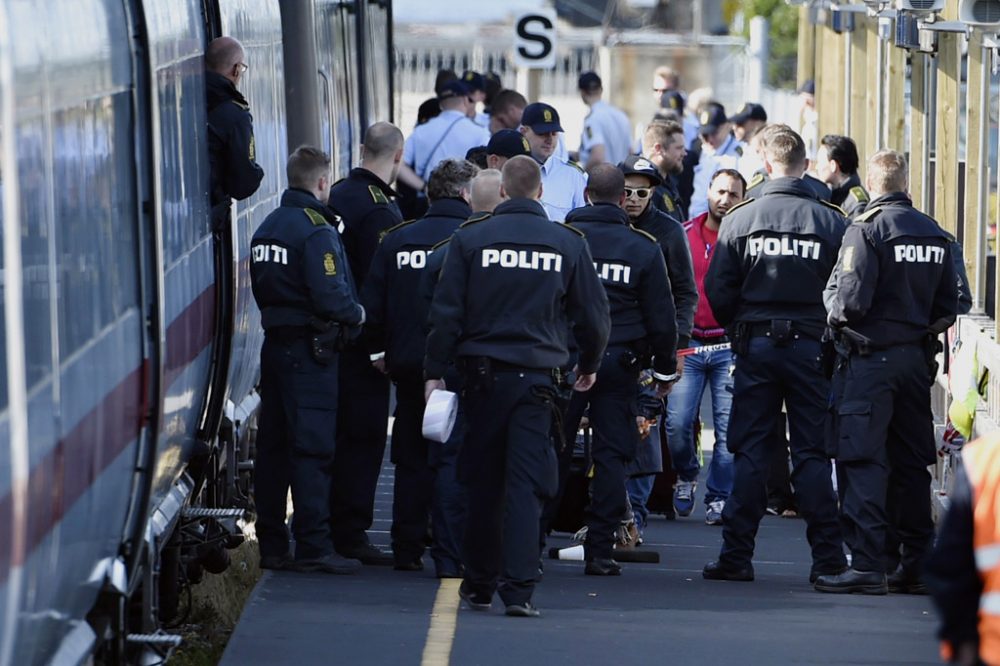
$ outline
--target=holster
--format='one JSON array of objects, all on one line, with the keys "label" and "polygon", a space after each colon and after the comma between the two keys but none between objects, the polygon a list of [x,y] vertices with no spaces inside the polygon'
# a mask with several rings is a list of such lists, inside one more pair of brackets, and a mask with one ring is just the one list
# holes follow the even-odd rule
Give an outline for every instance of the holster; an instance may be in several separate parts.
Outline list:
[{"label": "holster", "polygon": [[314,361],[322,365],[327,365],[332,362],[336,354],[344,348],[344,342],[342,334],[343,327],[337,322],[321,320],[314,318],[309,320],[309,325],[313,332],[309,339],[309,351]]},{"label": "holster", "polygon": [[793,334],[792,321],[785,319],[773,319],[770,323],[770,336],[776,347],[785,347],[793,338]]},{"label": "holster", "polygon": [[821,339],[821,353],[820,360],[822,372],[827,379],[831,379],[835,372],[837,365],[837,361],[839,356],[835,338],[836,338],[834,331],[830,328],[826,328]]},{"label": "holster", "polygon": [[731,341],[731,351],[735,354],[741,356],[746,356],[749,350],[750,330],[750,326],[748,322],[739,321],[733,324],[729,329],[727,333]]},{"label": "holster", "polygon": [[937,355],[943,351],[943,344],[937,335],[929,334],[924,338],[923,345],[922,344],[925,358],[932,381],[936,378],[939,367],[937,360]]},{"label": "holster", "polygon": [[471,392],[484,391],[490,389],[493,384],[493,371],[492,362],[489,357],[468,357],[461,360],[460,364],[460,368],[465,377],[465,390]]}]

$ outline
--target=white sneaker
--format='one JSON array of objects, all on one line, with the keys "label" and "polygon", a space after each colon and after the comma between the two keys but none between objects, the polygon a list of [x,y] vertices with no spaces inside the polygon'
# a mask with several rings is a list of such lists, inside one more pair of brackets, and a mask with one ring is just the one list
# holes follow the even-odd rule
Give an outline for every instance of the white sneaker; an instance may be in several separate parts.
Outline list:
[{"label": "white sneaker", "polygon": [[705,523],[709,525],[722,525],[723,523],[722,515],[725,504],[725,500],[717,500],[709,503],[707,507]]}]

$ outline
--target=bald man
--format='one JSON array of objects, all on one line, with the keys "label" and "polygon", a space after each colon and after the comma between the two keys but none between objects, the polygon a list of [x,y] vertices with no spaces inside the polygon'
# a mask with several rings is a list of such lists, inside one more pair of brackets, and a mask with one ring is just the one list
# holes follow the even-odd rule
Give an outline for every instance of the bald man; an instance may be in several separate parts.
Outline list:
[{"label": "bald man", "polygon": [[486,169],[479,172],[473,180],[471,187],[470,206],[474,212],[473,217],[478,217],[479,214],[487,213],[491,214],[496,207],[506,199],[501,193],[501,172],[496,169]]},{"label": "bald man", "polygon": [[226,219],[232,199],[243,200],[257,191],[264,175],[263,170],[256,161],[252,118],[247,101],[237,88],[248,68],[244,49],[238,40],[230,37],[219,37],[211,42],[205,52],[205,74],[208,115],[211,198],[214,222],[218,224]]}]

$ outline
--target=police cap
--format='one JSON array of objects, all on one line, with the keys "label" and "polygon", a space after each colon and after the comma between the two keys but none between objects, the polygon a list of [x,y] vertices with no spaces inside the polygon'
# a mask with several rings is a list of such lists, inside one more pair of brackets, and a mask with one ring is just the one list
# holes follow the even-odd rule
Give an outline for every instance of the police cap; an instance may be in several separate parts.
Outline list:
[{"label": "police cap", "polygon": [[721,104],[711,102],[699,113],[699,133],[702,135],[709,135],[713,134],[723,125],[728,121],[724,108]]},{"label": "police cap", "polygon": [[681,113],[684,107],[685,102],[681,93],[675,90],[670,90],[663,92],[660,98],[660,108],[669,109]]},{"label": "police cap", "polygon": [[481,91],[485,92],[486,86],[485,77],[481,74],[472,70],[468,70],[462,73],[461,79],[472,91]]},{"label": "police cap", "polygon": [[738,112],[731,116],[729,120],[735,124],[741,125],[750,120],[767,122],[767,113],[762,105],[755,103],[747,103],[742,106]]},{"label": "police cap", "polygon": [[564,131],[560,124],[558,112],[551,106],[544,103],[536,102],[525,107],[522,116],[521,124],[529,128],[537,134],[541,134],[553,132],[560,132]]},{"label": "police cap", "polygon": [[487,155],[498,155],[509,158],[521,155],[530,155],[530,147],[525,137],[519,131],[508,129],[503,129],[492,135],[487,145],[486,150]]},{"label": "police cap", "polygon": [[653,186],[661,185],[662,181],[659,171],[649,160],[641,156],[631,155],[618,165],[619,170],[621,170],[625,176],[634,175],[644,176],[650,179]]},{"label": "police cap", "polygon": [[815,84],[814,80],[810,79],[805,81],[804,81],[802,85],[797,89],[797,93],[804,94],[815,95]]},{"label": "police cap", "polygon": [[594,71],[588,71],[581,74],[578,79],[578,89],[589,92],[602,88],[602,82],[599,76]]},{"label": "police cap", "polygon": [[462,81],[457,79],[449,81],[442,86],[438,96],[438,101],[454,97],[467,96],[471,93],[470,88]]}]

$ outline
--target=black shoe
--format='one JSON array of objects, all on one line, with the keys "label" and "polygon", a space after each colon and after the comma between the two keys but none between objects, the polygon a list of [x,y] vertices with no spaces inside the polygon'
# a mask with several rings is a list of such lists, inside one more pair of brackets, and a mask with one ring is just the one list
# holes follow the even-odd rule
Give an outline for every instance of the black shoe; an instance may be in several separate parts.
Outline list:
[{"label": "black shoe", "polygon": [[525,602],[520,604],[511,604],[506,606],[505,613],[507,616],[516,617],[540,617],[540,611],[529,602]]},{"label": "black shoe", "polygon": [[318,558],[304,559],[296,560],[291,567],[293,570],[304,573],[325,573],[339,575],[349,575],[358,573],[361,569],[361,563],[355,559],[347,559],[335,553]]},{"label": "black shoe", "polygon": [[836,576],[845,573],[849,568],[845,565],[835,569],[820,570],[816,569],[811,570],[809,577],[809,582],[813,584],[822,576]]},{"label": "black shoe", "polygon": [[587,561],[585,567],[585,574],[596,576],[620,576],[622,571],[622,567],[616,560],[609,558],[596,558],[593,560]]},{"label": "black shoe", "polygon": [[885,595],[888,591],[885,573],[877,572],[864,572],[850,568],[840,574],[819,576],[813,587],[818,591],[832,593],[856,593],[876,595]]},{"label": "black shoe", "polygon": [[395,570],[400,571],[418,572],[424,570],[424,565],[421,559],[417,559],[405,562],[397,562],[393,565]]},{"label": "black shoe", "polygon": [[887,577],[887,588],[890,593],[897,593],[919,595],[927,595],[928,593],[926,586],[918,576],[910,575],[901,568]]},{"label": "black shoe", "polygon": [[459,591],[459,595],[462,600],[466,602],[470,609],[478,611],[488,611],[491,607],[492,595],[488,596],[484,594],[471,592],[466,588],[464,581],[460,586]]},{"label": "black shoe", "polygon": [[358,560],[365,565],[372,565],[391,566],[396,563],[392,554],[382,550],[369,543],[364,543],[350,548],[342,549],[338,549],[337,552],[344,557],[352,559]]},{"label": "black shoe", "polygon": [[272,555],[266,556],[261,556],[259,564],[259,568],[263,570],[286,570],[292,568],[293,561],[290,554],[286,553],[279,556]]},{"label": "black shoe", "polygon": [[729,568],[724,566],[718,561],[714,561],[705,565],[703,572],[703,578],[707,580],[720,580],[744,582],[750,582],[754,580],[754,571],[752,565],[740,568]]}]

